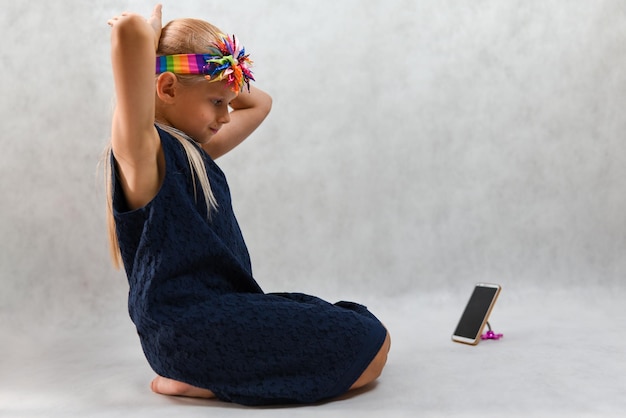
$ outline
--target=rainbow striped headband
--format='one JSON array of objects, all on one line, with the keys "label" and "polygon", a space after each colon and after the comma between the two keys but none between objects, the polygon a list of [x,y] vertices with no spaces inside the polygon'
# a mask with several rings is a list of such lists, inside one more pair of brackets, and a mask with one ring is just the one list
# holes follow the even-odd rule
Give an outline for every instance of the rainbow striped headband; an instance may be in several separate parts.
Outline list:
[{"label": "rainbow striped headband", "polygon": [[208,54],[181,54],[156,57],[156,74],[167,72],[172,72],[176,74],[196,74],[203,75],[211,82],[226,80],[231,89],[236,92],[242,91],[245,85],[250,90],[250,80],[255,80],[249,68],[252,63],[244,48],[239,48],[235,35],[231,38],[223,34],[218,41],[208,48]]}]

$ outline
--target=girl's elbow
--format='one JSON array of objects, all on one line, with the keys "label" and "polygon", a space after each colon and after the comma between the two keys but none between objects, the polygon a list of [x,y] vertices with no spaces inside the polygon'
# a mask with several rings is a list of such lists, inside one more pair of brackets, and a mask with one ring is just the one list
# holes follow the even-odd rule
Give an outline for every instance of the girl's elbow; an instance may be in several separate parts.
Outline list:
[{"label": "girl's elbow", "polygon": [[268,96],[268,99],[266,105],[264,109],[265,110],[265,114],[266,116],[270,113],[272,106],[272,101],[271,97]]},{"label": "girl's elbow", "polygon": [[264,98],[260,107],[263,112],[264,116],[264,117],[268,115],[270,113],[272,106],[273,101],[270,95],[266,93],[264,93]]}]

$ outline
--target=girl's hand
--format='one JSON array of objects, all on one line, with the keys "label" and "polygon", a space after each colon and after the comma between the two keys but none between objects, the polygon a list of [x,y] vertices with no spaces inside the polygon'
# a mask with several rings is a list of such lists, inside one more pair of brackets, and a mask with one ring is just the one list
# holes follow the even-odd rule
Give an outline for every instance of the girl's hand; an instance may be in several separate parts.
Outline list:
[{"label": "girl's hand", "polygon": [[[158,48],[158,43],[160,38],[162,26],[162,4],[157,4],[154,8],[152,13],[150,17],[146,21],[154,32],[155,50]],[[132,16],[136,16],[136,13],[125,12],[120,15],[114,17],[106,22],[107,24],[112,27],[124,20]]]},{"label": "girl's hand", "polygon": [[157,4],[153,10],[152,14],[147,20],[148,24],[151,26],[155,33],[155,50],[158,49],[158,45],[160,38],[162,27],[162,4]]}]

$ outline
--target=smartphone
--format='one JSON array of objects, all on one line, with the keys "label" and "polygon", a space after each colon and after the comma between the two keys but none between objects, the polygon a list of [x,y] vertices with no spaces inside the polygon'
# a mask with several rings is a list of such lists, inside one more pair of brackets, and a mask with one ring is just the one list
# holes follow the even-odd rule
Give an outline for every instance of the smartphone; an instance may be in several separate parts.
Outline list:
[{"label": "smartphone", "polygon": [[501,288],[499,284],[483,283],[476,284],[464,311],[452,336],[452,340],[456,342],[474,345],[478,344],[482,330],[487,322],[492,309],[499,295]]}]

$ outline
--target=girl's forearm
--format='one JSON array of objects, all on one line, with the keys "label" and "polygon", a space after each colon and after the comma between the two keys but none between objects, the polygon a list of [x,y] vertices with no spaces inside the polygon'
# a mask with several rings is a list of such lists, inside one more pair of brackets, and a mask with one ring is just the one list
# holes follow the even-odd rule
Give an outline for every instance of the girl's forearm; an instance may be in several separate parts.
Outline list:
[{"label": "girl's forearm", "polygon": [[246,89],[234,100],[229,104],[233,110],[230,114],[230,122],[221,129],[219,133],[207,144],[203,146],[212,158],[216,159],[230,151],[246,139],[263,121],[270,112],[272,105],[272,100],[269,94],[251,85],[249,93]]},{"label": "girl's forearm", "polygon": [[156,55],[154,44],[155,32],[143,17],[132,14],[121,16],[112,23],[111,44],[111,58],[117,99],[114,120],[114,139],[131,138],[151,127],[154,119],[154,63]]}]

